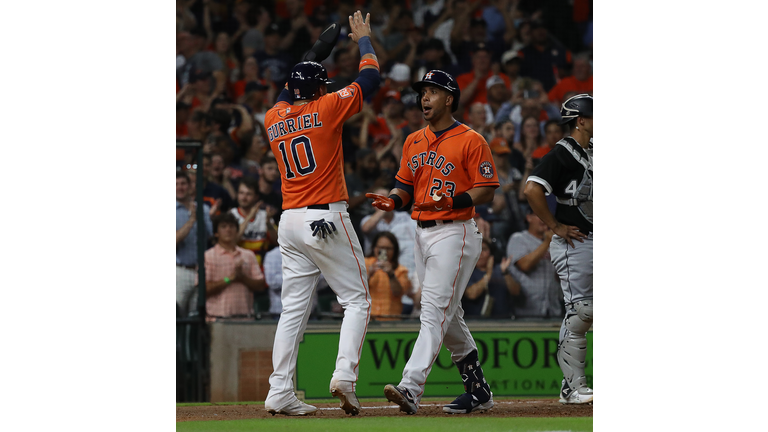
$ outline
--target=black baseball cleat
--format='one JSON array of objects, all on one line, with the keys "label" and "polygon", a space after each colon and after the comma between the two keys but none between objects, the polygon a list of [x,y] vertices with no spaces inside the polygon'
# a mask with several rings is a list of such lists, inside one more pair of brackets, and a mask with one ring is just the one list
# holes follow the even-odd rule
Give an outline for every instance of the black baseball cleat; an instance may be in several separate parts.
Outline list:
[{"label": "black baseball cleat", "polygon": [[384,387],[384,393],[388,401],[392,402],[400,406],[400,410],[410,415],[415,414],[418,408],[410,391],[405,388],[389,384]]},{"label": "black baseball cleat", "polygon": [[443,410],[445,413],[458,414],[469,413],[475,411],[483,411],[491,409],[494,405],[491,392],[490,397],[487,402],[481,402],[473,395],[469,393],[463,393],[450,404],[444,405]]}]

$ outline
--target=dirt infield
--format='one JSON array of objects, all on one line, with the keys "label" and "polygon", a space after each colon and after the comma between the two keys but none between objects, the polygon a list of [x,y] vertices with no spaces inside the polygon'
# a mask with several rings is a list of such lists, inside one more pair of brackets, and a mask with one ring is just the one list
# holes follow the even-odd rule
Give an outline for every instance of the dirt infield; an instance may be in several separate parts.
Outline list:
[{"label": "dirt infield", "polygon": [[[494,408],[486,412],[474,412],[467,416],[517,417],[593,417],[593,404],[581,405],[562,405],[555,399],[527,399],[522,400],[495,401]],[[228,405],[177,407],[176,416],[177,421],[230,420],[271,418],[262,405],[255,405]],[[363,409],[358,417],[391,416],[408,416],[400,411],[398,406],[387,402],[361,402]],[[343,412],[336,403],[313,404],[320,409],[311,418],[339,418],[350,417]],[[451,415],[442,412],[442,406],[451,401],[447,400],[443,402],[431,401],[423,404],[414,416],[423,416],[430,417]],[[277,415],[276,418],[285,416]]]}]

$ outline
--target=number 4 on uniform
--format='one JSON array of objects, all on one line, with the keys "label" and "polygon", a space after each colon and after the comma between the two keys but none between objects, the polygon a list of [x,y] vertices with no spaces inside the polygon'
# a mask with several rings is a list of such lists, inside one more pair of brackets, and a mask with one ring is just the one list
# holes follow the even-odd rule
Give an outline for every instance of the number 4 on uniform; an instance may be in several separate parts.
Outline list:
[{"label": "number 4 on uniform", "polygon": [[575,180],[572,180],[566,188],[564,192],[569,193],[573,196],[575,196],[577,193],[577,185]]}]

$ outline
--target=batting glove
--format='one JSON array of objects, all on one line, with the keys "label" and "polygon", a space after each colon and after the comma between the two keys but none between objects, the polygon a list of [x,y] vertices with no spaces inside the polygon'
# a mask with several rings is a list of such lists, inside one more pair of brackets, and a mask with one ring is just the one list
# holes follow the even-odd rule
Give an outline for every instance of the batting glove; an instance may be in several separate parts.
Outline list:
[{"label": "batting glove", "polygon": [[322,234],[322,238],[325,239],[327,235],[331,234],[337,231],[335,227],[334,223],[329,221],[327,222],[323,219],[319,219],[321,220],[314,221],[310,223],[310,226],[313,231],[312,235],[313,237],[318,235],[318,233]]},{"label": "batting glove", "polygon": [[372,203],[373,207],[377,208],[377,209],[389,212],[394,210],[395,206],[394,200],[388,197],[382,195],[371,193],[366,193],[366,198],[375,199]]},{"label": "batting glove", "polygon": [[452,209],[453,205],[453,199],[454,198],[442,195],[442,192],[439,191],[432,195],[432,199],[425,202],[419,203],[414,204],[414,209],[418,211],[448,211]]}]

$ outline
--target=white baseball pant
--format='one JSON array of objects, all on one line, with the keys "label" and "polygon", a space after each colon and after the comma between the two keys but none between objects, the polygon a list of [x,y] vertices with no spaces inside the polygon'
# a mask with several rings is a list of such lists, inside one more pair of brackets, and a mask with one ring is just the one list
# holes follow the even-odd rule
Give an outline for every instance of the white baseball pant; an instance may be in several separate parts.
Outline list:
[{"label": "white baseball pant", "polygon": [[416,228],[415,257],[417,274],[422,287],[420,329],[412,354],[405,367],[400,385],[411,391],[417,403],[421,399],[427,378],[443,343],[451,353],[452,361],[457,362],[477,348],[474,340],[463,318],[462,298],[481,251],[482,236],[473,219],[427,228]]},{"label": "white baseball pant", "polygon": [[[359,374],[358,367],[369,320],[371,300],[363,252],[347,212],[347,202],[329,203],[330,210],[321,210],[302,208],[286,210],[282,213],[278,230],[278,240],[282,256],[283,283],[281,297],[283,308],[276,331],[272,357],[274,370],[269,379],[270,387],[265,406],[280,410],[295,399],[292,377],[295,371],[298,350],[311,310],[313,291],[322,273],[344,310],[336,366],[332,377],[342,381],[356,382]],[[321,233],[313,238],[310,223],[322,219],[335,225],[337,231],[323,239]]]}]

